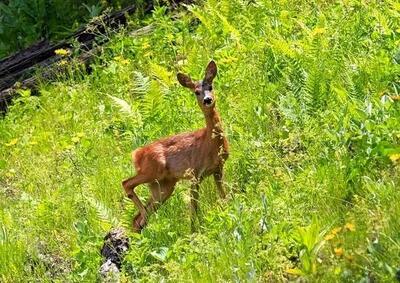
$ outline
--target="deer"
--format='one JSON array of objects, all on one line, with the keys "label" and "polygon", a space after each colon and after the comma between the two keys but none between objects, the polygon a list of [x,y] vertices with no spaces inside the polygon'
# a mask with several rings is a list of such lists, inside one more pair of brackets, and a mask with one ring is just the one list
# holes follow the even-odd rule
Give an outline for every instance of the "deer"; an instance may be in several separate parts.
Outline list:
[{"label": "deer", "polygon": [[[194,93],[200,108],[204,115],[206,127],[193,132],[183,133],[160,139],[135,150],[131,154],[133,166],[137,174],[123,181],[122,185],[127,196],[139,210],[132,222],[133,231],[140,233],[147,224],[149,215],[157,210],[173,193],[176,183],[180,180],[187,179],[191,180],[190,195],[190,208],[191,230],[195,232],[195,217],[198,213],[199,205],[199,185],[205,177],[213,175],[219,196],[223,199],[226,195],[223,185],[223,166],[229,155],[228,142],[224,134],[219,114],[215,108],[216,100],[213,88],[213,81],[217,74],[217,64],[211,59],[206,68],[204,78],[199,81],[192,80],[190,76],[182,73],[177,73],[177,79],[181,85]],[[135,192],[135,188],[141,184],[149,184],[150,196],[145,206]]]}]

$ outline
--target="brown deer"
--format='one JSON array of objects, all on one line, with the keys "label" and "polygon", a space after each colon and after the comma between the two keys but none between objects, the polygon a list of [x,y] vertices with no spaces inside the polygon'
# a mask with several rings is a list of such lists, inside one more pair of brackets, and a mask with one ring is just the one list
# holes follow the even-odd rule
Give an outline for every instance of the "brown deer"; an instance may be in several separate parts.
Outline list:
[{"label": "brown deer", "polygon": [[[194,81],[187,75],[180,73],[176,76],[181,85],[188,88],[194,92],[199,106],[204,114],[206,122],[206,127],[190,133],[184,133],[161,139],[143,147],[137,149],[132,152],[132,159],[137,175],[121,182],[127,195],[139,209],[139,213],[133,218],[133,231],[140,232],[147,223],[148,216],[170,197],[178,180],[183,179],[192,179],[190,195],[191,219],[192,232],[194,228],[194,217],[198,210],[199,190],[199,185],[205,176],[213,175],[219,195],[224,199],[225,193],[222,184],[224,162],[228,157],[228,142],[224,135],[219,115],[215,107],[215,97],[212,84],[217,72],[217,67],[215,61],[210,61],[206,68],[204,79],[200,81]],[[145,206],[134,191],[135,187],[144,183],[148,183],[152,195]]]}]

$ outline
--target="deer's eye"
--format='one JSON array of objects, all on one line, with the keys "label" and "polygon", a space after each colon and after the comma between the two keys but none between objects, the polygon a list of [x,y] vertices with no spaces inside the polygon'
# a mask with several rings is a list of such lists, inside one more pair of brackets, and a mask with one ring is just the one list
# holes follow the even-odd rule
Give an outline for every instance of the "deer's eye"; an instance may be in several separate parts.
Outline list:
[{"label": "deer's eye", "polygon": [[200,91],[195,91],[196,96],[200,95]]}]

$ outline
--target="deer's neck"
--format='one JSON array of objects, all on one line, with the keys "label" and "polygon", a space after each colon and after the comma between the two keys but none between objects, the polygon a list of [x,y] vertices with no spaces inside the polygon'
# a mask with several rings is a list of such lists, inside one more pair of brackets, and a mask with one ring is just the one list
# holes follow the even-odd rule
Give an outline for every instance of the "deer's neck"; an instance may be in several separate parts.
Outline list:
[{"label": "deer's neck", "polygon": [[222,139],[223,137],[223,131],[221,123],[221,120],[218,113],[214,107],[205,112],[204,110],[204,114],[206,122],[206,127],[207,135],[211,137],[212,138],[218,137]]}]

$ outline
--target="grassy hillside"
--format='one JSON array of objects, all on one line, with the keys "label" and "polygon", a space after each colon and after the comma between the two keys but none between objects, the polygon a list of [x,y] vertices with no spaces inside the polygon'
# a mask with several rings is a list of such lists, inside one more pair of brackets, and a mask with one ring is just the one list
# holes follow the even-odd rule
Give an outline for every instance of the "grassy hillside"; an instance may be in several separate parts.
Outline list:
[{"label": "grassy hillside", "polygon": [[[199,233],[190,234],[188,181],[180,182],[170,200],[154,215],[141,235],[131,234],[132,247],[126,257],[122,278],[124,283],[134,279],[144,282],[240,282],[279,282],[301,278],[307,281],[394,282],[400,263],[400,102],[400,5],[395,1],[332,1],[208,0],[173,19],[164,9],[157,9],[152,18],[142,24],[154,24],[154,32],[134,38],[126,30],[111,41],[88,76],[72,63],[69,77],[41,87],[39,97],[33,97],[25,90],[0,125],[0,282],[30,281],[91,282],[96,280],[103,237],[113,225],[129,226],[136,207],[123,194],[121,181],[134,173],[130,161],[130,151],[160,137],[204,127],[203,117],[192,94],[178,85],[175,76],[179,70],[200,78],[209,58],[218,63],[219,73],[215,81],[217,103],[231,147],[231,154],[225,168],[225,187],[230,192],[227,200],[219,200],[212,180],[206,180],[201,187]],[[148,196],[148,189],[143,186],[137,190],[144,199]]]}]

